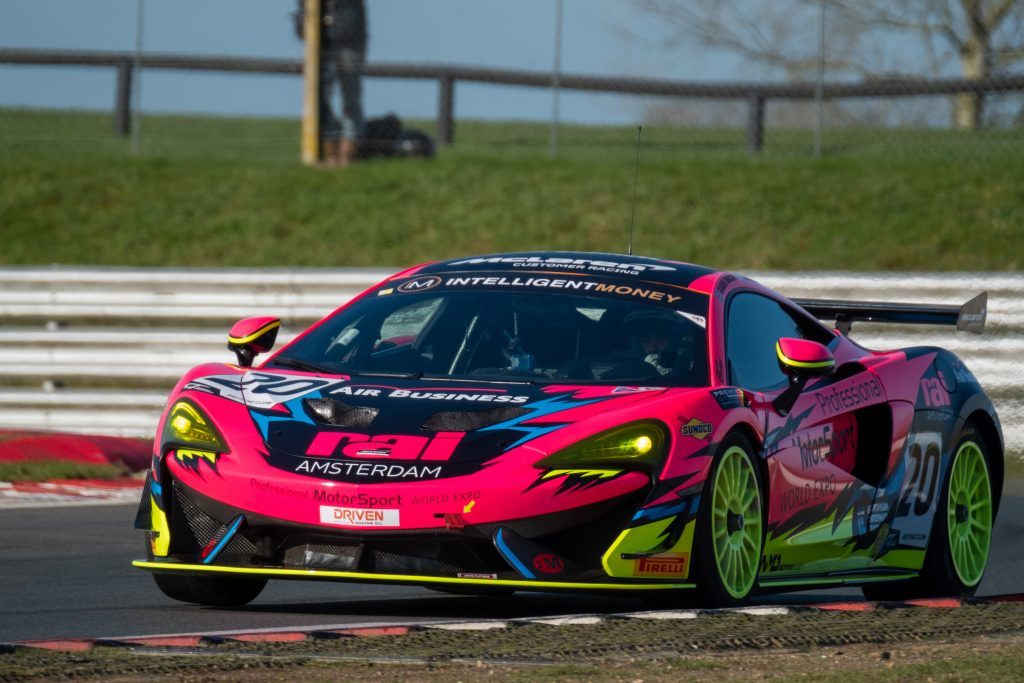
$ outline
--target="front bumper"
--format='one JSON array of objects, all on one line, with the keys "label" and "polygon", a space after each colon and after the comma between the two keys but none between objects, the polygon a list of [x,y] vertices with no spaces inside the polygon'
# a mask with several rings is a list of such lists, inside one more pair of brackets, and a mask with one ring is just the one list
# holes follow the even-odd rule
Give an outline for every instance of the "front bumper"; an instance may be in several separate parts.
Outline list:
[{"label": "front bumper", "polygon": [[340,530],[275,519],[228,506],[173,480],[156,495],[148,481],[135,526],[149,531],[152,539],[150,556],[133,564],[140,568],[160,573],[254,575],[269,578],[375,582],[436,586],[463,585],[554,590],[636,590],[692,587],[680,577],[612,578],[601,561],[629,525],[646,492],[639,491],[594,505],[506,522],[420,530]]}]

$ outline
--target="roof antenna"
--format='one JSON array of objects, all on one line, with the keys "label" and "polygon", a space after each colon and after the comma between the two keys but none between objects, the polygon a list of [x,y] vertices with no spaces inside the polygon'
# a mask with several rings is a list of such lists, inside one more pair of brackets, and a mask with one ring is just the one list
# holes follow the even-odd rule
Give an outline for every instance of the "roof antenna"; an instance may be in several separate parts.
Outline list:
[{"label": "roof antenna", "polygon": [[629,237],[627,254],[632,256],[633,227],[634,228],[636,202],[637,181],[639,161],[640,143],[641,134],[642,130],[642,126],[638,126],[637,131],[636,153],[633,195],[631,211]]}]

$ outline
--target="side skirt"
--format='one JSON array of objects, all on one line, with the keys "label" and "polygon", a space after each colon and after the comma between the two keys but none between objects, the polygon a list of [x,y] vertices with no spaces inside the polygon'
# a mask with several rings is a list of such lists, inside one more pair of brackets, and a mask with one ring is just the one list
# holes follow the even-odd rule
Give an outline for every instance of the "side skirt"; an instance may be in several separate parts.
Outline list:
[{"label": "side skirt", "polygon": [[918,576],[918,572],[885,569],[874,571],[859,571],[837,572],[826,575],[800,575],[774,579],[765,579],[759,580],[758,587],[764,590],[783,590],[806,587],[827,586],[859,585],[869,583],[898,581],[911,579]]}]

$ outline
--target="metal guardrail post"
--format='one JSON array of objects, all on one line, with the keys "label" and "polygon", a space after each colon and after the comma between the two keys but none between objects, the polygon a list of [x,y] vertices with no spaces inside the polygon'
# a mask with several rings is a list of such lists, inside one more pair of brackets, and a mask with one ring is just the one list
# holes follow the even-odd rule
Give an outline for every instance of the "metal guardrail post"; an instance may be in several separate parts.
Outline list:
[{"label": "metal guardrail post", "polygon": [[455,78],[450,74],[441,74],[439,79],[438,122],[438,138],[442,144],[449,146],[453,144],[454,130],[454,90]]},{"label": "metal guardrail post", "polygon": [[763,147],[764,133],[764,123],[766,98],[764,94],[758,93],[753,93],[747,96],[749,108],[747,128],[747,148],[749,153],[759,153]]},{"label": "metal guardrail post", "polygon": [[117,68],[117,78],[113,125],[115,135],[126,136],[130,133],[131,110],[131,97],[133,73],[133,66],[129,64],[119,64]]}]

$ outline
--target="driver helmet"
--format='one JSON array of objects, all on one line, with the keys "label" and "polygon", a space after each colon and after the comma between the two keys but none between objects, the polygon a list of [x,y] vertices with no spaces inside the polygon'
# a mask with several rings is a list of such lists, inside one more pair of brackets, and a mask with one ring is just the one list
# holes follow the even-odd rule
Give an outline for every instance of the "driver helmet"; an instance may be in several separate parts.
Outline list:
[{"label": "driver helmet", "polygon": [[684,328],[684,320],[677,314],[670,310],[652,309],[636,310],[626,315],[623,322],[626,331],[630,338],[642,341],[643,338],[653,335],[665,336],[671,338],[679,338]]},{"label": "driver helmet", "polygon": [[625,316],[623,323],[630,340],[632,351],[657,368],[663,374],[667,374],[674,368],[688,367],[694,352],[693,338],[688,329],[687,321],[678,314],[670,310],[650,308],[631,312]]}]

